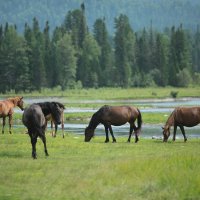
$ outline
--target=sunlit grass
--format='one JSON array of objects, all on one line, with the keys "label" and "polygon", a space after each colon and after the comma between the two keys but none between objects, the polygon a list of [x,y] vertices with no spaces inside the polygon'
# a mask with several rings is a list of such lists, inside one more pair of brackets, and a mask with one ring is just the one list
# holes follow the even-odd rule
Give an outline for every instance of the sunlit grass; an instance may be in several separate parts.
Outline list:
[{"label": "sunlit grass", "polygon": [[58,199],[120,199],[198,199],[200,195],[200,153],[199,149],[200,145],[200,141],[193,139],[185,143],[181,140],[174,142],[163,143],[158,140],[149,140],[141,138],[138,144],[132,143],[126,143],[127,138],[123,137],[119,137],[116,143],[104,144],[104,138],[100,137],[93,138],[90,143],[83,142],[83,136],[78,136],[67,133],[64,140],[59,133],[55,139],[51,137],[47,133],[47,145],[50,156],[46,159],[43,149],[43,145],[40,139],[37,143],[37,149],[38,159],[34,161],[31,157],[31,146],[29,136],[24,133],[23,128],[15,130],[15,134],[11,135],[7,133],[0,135],[0,175],[1,179],[0,190],[0,199],[28,199],[33,200]]}]

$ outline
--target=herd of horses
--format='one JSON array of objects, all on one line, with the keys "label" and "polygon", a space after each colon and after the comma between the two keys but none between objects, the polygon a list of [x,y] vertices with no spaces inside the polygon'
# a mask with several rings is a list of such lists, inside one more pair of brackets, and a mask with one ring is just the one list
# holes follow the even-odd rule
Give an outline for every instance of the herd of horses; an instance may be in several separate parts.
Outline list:
[{"label": "herd of horses", "polygon": [[[45,132],[47,126],[47,122],[51,120],[51,125],[55,124],[55,133],[51,135],[56,137],[57,128],[59,124],[62,124],[62,134],[64,139],[64,112],[65,106],[58,102],[50,102],[34,103],[25,108],[24,107],[23,97],[13,97],[15,98],[10,98],[0,101],[0,118],[3,118],[3,122],[2,133],[4,133],[5,120],[7,116],[9,119],[9,130],[10,134],[12,133],[11,129],[12,125],[12,116],[14,112],[14,107],[19,107],[23,112],[22,121],[28,130],[28,133],[30,137],[32,146],[32,156],[35,160],[37,158],[36,151],[36,145],[38,136],[43,142],[45,155],[48,156],[48,150],[47,152]],[[131,142],[131,137],[134,130],[135,140],[136,144],[139,140],[138,136],[141,132],[142,124],[142,116],[140,111],[138,108],[130,106],[113,106],[105,105],[92,115],[89,125],[85,129],[85,142],[89,142],[94,135],[95,129],[99,124],[103,124],[105,128],[106,138],[105,143],[109,142],[109,132],[111,133],[113,143],[117,141],[113,134],[112,125],[116,126],[120,126],[129,123],[130,127],[128,141],[126,142]],[[170,130],[172,125],[174,127],[173,136],[173,141],[175,141],[177,127],[179,126],[184,138],[185,143],[187,140],[185,133],[184,126],[189,127],[197,126],[200,122],[200,107],[176,107],[167,120],[163,129],[163,142],[167,142],[170,135]],[[137,126],[134,124],[137,119]]]}]

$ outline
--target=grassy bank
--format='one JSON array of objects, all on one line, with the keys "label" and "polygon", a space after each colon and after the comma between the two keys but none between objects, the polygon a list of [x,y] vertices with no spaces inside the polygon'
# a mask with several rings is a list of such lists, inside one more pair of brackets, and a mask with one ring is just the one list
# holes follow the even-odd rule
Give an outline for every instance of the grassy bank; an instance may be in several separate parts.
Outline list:
[{"label": "grassy bank", "polygon": [[[64,140],[60,137],[52,138],[47,134],[47,144],[50,156],[46,158],[43,151],[43,146],[41,140],[38,140],[37,146],[38,160],[32,160],[31,155],[31,148],[29,136],[25,134],[15,134],[11,135],[8,134],[0,135],[0,175],[1,179],[0,190],[0,199],[12,200],[17,199],[23,200],[27,199],[31,200],[62,199],[110,199],[108,200],[117,199],[137,199],[198,199],[200,195],[200,161],[199,140],[189,140],[186,144],[180,140],[174,143],[163,143],[160,141],[142,139],[138,144],[132,143],[126,143],[126,138],[118,138],[116,145],[112,143],[107,144],[103,143],[104,138],[100,137],[96,137],[89,143],[83,143],[83,136],[75,137],[69,134]],[[18,133],[23,132],[23,129],[17,129]]]},{"label": "grassy bank", "polygon": [[[83,112],[79,112],[81,113],[67,113],[64,115],[65,121],[65,123],[88,123],[91,118],[93,114],[94,113]],[[167,113],[142,113],[142,118],[144,123],[149,124],[156,124],[165,123],[169,115],[169,112],[165,112]],[[22,114],[20,113],[15,113],[13,116],[13,124],[22,124]],[[6,121],[6,127],[8,127],[8,121]]]},{"label": "grassy bank", "polygon": [[[200,89],[200,87],[179,88],[169,87],[162,88],[158,87],[154,88],[127,88],[129,89],[121,88],[110,88],[88,89],[74,89],[70,90],[62,91],[58,88],[50,89],[44,89],[40,91],[42,92],[36,92],[17,94],[22,96],[29,97],[48,97],[50,96],[65,97],[69,100],[86,100],[91,99],[89,100],[100,99],[106,100],[113,99],[135,99],[156,98],[167,98],[171,97],[171,92],[178,92],[177,96],[178,98],[185,97],[199,97]],[[6,97],[9,96],[13,96],[17,95],[12,92],[6,94],[2,94],[0,95]]]}]

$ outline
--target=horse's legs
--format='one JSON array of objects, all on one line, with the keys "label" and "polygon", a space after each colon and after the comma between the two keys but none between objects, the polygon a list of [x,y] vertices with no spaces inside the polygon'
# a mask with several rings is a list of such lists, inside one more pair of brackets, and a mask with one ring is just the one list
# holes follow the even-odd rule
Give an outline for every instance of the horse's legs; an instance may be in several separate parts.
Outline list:
[{"label": "horse's legs", "polygon": [[2,134],[4,134],[4,132],[5,120],[7,118],[3,117],[3,125],[2,130]]},{"label": "horse's legs", "polygon": [[135,135],[135,143],[137,143],[139,141],[137,128],[134,123],[133,126],[133,127]]},{"label": "horse's legs", "polygon": [[49,156],[46,145],[46,139],[45,134],[41,134],[40,137],[43,142],[44,146],[44,151],[46,156]]},{"label": "horse's legs", "polygon": [[184,137],[184,141],[186,142],[187,140],[187,136],[186,138],[184,127],[183,126],[179,126]]},{"label": "horse's legs", "polygon": [[9,115],[9,133],[12,134],[11,130],[12,122],[12,115]]},{"label": "horse's legs", "polygon": [[177,125],[174,124],[174,128],[173,137],[173,141],[175,141],[176,137]]},{"label": "horse's legs", "polygon": [[53,129],[53,121],[51,119],[51,129],[52,137],[55,137]]},{"label": "horse's legs", "polygon": [[105,143],[108,143],[109,141],[108,130],[108,126],[104,125],[105,129],[106,137]]},{"label": "horse's legs", "polygon": [[56,137],[57,130],[58,126],[59,125],[55,124],[55,130],[54,137]]},{"label": "horse's legs", "polygon": [[65,137],[64,132],[64,111],[62,114],[62,120],[61,125],[62,123],[61,127],[62,125],[62,133],[63,139]]},{"label": "horse's legs", "polygon": [[129,139],[128,137],[127,143],[128,142],[130,142],[132,133],[134,128],[132,124],[130,124]]},{"label": "horse's legs", "polygon": [[111,125],[108,126],[108,127],[112,137],[113,141],[114,144],[116,141],[115,137],[114,136],[113,131]]},{"label": "horse's legs", "polygon": [[32,136],[34,135],[29,134],[31,139],[32,149],[32,155],[33,159],[37,159],[36,150],[37,136]]}]

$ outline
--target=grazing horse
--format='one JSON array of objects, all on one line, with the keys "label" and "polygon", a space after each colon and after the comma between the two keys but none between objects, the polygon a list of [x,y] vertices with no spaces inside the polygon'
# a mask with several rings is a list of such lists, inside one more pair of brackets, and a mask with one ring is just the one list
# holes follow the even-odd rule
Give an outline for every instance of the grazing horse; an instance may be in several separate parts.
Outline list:
[{"label": "grazing horse", "polygon": [[198,125],[200,122],[200,107],[176,107],[169,117],[165,125],[162,129],[163,129],[163,142],[167,142],[168,139],[170,135],[170,130],[171,126],[174,126],[173,139],[174,142],[176,138],[176,134],[177,126],[179,126],[184,138],[185,143],[187,140],[187,138],[185,134],[184,126],[188,127],[192,127]]},{"label": "grazing horse", "polygon": [[[56,137],[57,130],[58,126],[55,122],[55,121],[52,115],[50,114],[46,116],[45,115],[46,123],[46,128],[47,126],[48,121],[52,122],[51,123],[51,127],[52,137]],[[63,139],[65,137],[64,132],[64,111],[65,107],[63,107],[63,105],[57,102],[62,111],[61,124],[62,131],[62,135]],[[53,126],[55,126],[55,131],[53,131]]]},{"label": "grazing horse", "polygon": [[24,110],[23,105],[23,97],[15,97],[13,98],[9,98],[5,100],[0,101],[0,118],[3,118],[3,123],[2,134],[4,133],[4,129],[6,117],[8,116],[9,118],[9,130],[10,134],[12,133],[11,130],[12,120],[12,116],[14,112],[14,107],[18,106],[21,110]]},{"label": "grazing horse", "polygon": [[[96,128],[100,123],[104,125],[105,129],[106,137],[105,143],[109,142],[108,130],[109,130],[113,140],[113,142],[116,142],[111,125],[118,126],[124,125],[128,122],[130,124],[130,128],[128,142],[130,142],[132,133],[134,129],[135,137],[135,143],[137,143],[139,139],[138,138],[139,133],[141,132],[142,118],[140,111],[137,108],[129,106],[111,106],[105,105],[99,109],[96,113],[94,113],[89,123],[89,125],[85,130],[85,142],[89,142],[94,135],[94,131]],[[138,127],[136,127],[134,123],[137,118]]]},{"label": "grazing horse", "polygon": [[22,118],[23,124],[27,127],[28,131],[28,133],[31,139],[32,149],[32,156],[35,160],[37,158],[36,151],[36,145],[37,139],[39,136],[42,140],[44,145],[44,150],[47,157],[48,155],[48,153],[46,145],[46,139],[45,135],[46,121],[45,116],[49,115],[50,114],[53,116],[55,124],[60,124],[61,122],[62,109],[60,107],[57,102],[45,102],[43,103],[33,104],[29,106],[29,107],[25,109]]}]

